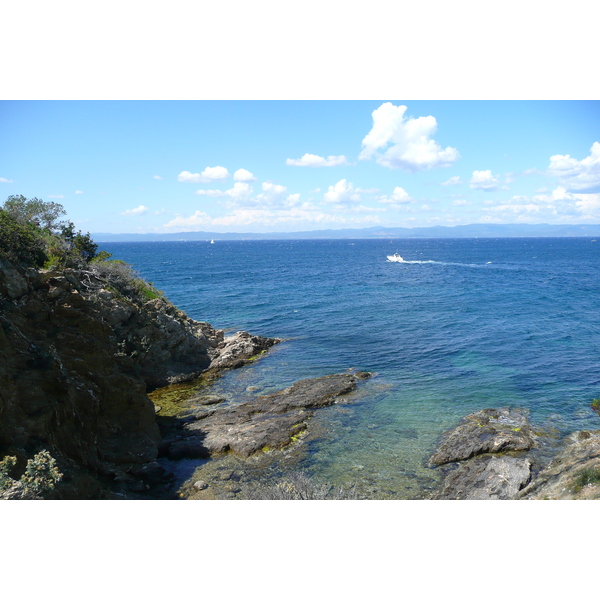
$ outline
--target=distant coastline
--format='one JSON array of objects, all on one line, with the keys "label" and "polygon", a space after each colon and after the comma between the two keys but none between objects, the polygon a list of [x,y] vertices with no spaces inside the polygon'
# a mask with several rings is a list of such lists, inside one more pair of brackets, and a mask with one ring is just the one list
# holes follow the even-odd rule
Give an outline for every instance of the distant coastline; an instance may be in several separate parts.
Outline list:
[{"label": "distant coastline", "polygon": [[474,238],[579,237],[592,237],[600,236],[600,224],[472,224],[449,227],[445,226],[423,227],[410,228],[374,227],[359,229],[323,230],[292,232],[252,233],[185,232],[171,233],[90,233],[92,239],[96,242],[190,241],[201,241],[266,240],[335,239],[377,239]]}]

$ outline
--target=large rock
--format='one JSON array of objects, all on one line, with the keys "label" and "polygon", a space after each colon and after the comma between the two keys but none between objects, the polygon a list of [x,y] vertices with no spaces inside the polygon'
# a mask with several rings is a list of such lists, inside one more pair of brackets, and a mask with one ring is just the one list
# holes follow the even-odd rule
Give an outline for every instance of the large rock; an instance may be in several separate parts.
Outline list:
[{"label": "large rock", "polygon": [[600,499],[600,431],[579,431],[570,435],[566,441],[567,445],[537,477],[532,483],[519,493],[518,499],[528,499],[532,500],[541,499]]},{"label": "large rock", "polygon": [[512,499],[531,479],[531,461],[527,458],[517,458],[509,456],[484,455],[475,457],[460,464],[457,469],[447,475],[440,490],[434,495],[432,499],[461,500]]},{"label": "large rock", "polygon": [[[349,393],[356,388],[357,380],[366,378],[365,374],[342,373],[318,378],[299,381],[289,388],[275,393],[261,396],[236,406],[221,407],[205,418],[188,422],[185,427],[188,438],[174,444],[174,451],[177,455],[189,447],[200,454],[200,447],[189,439],[193,436],[209,454],[232,452],[242,457],[247,457],[258,451],[281,448],[288,444],[307,427],[307,422],[314,409],[333,404],[339,396]],[[166,453],[169,457],[173,453],[169,448]]]},{"label": "large rock", "polygon": [[461,424],[443,436],[442,440],[435,453],[430,460],[433,465],[438,465],[465,460],[477,455],[487,453],[494,453],[512,450],[519,451],[532,449],[536,444],[536,436],[529,423],[528,412],[524,409],[517,409],[502,408],[500,409],[485,409],[468,415]]}]

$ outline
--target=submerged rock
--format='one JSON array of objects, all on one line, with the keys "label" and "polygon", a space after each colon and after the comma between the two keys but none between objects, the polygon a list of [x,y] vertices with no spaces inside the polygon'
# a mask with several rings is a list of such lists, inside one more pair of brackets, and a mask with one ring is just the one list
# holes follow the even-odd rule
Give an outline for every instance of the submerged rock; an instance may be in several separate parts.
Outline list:
[{"label": "submerged rock", "polygon": [[512,450],[519,451],[532,449],[536,444],[536,437],[529,423],[528,412],[524,409],[517,409],[503,408],[499,409],[486,409],[467,415],[461,424],[446,434],[439,445],[435,454],[431,457],[430,462],[434,465],[440,465],[465,460],[477,455],[487,453],[494,453]]}]

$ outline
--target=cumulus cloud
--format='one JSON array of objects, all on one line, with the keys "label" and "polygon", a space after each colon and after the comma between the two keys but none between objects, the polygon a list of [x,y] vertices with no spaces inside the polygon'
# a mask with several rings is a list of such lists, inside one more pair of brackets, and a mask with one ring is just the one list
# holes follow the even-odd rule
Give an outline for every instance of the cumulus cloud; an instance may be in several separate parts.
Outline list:
[{"label": "cumulus cloud", "polygon": [[515,218],[519,222],[529,222],[533,223],[546,222],[568,222],[588,220],[597,221],[600,217],[600,193],[590,194],[576,194],[569,192],[566,188],[559,186],[549,194],[541,194],[531,197],[520,195],[511,197],[510,201],[484,208],[487,213],[506,219],[508,217]]},{"label": "cumulus cloud", "polygon": [[404,204],[409,203],[412,199],[408,193],[404,189],[400,187],[395,187],[390,197],[384,196],[378,201],[382,203],[393,204]]},{"label": "cumulus cloud", "polygon": [[463,199],[453,200],[453,206],[457,206],[457,207],[469,205],[470,204],[467,200]]},{"label": "cumulus cloud", "polygon": [[343,155],[337,156],[329,156],[326,158],[316,155],[307,153],[299,159],[286,159],[286,165],[293,166],[325,167],[329,167],[343,165],[348,165],[347,158]]},{"label": "cumulus cloud", "polygon": [[220,166],[214,167],[206,167],[202,173],[193,173],[186,171],[181,172],[178,176],[178,181],[183,182],[208,183],[209,182],[225,179],[229,177],[229,173],[227,169]]},{"label": "cumulus cloud", "polygon": [[410,173],[432,168],[449,166],[460,157],[458,150],[449,146],[444,149],[432,138],[437,129],[437,120],[432,116],[413,118],[405,118],[406,106],[396,106],[388,102],[383,104],[372,113],[373,121],[372,128],[362,141],[363,149],[358,158],[363,160],[375,158],[378,163],[389,168],[399,168]]},{"label": "cumulus cloud", "polygon": [[247,182],[256,181],[256,177],[252,173],[245,169],[241,168],[236,171],[235,172],[233,177],[235,182]]},{"label": "cumulus cloud", "polygon": [[569,155],[555,155],[550,157],[550,164],[546,172],[548,175],[559,178],[560,183],[569,191],[600,191],[600,143],[595,141],[590,150],[590,155],[582,160],[579,161]]},{"label": "cumulus cloud", "polygon": [[8,179],[1,177],[0,178],[0,183],[13,183],[13,180]]},{"label": "cumulus cloud", "polygon": [[325,193],[323,198],[326,203],[330,203],[350,205],[358,203],[361,200],[360,193],[355,189],[353,184],[344,179],[342,179],[334,185],[328,187],[328,191]]},{"label": "cumulus cloud", "polygon": [[447,186],[461,184],[462,182],[460,178],[460,176],[454,176],[441,183],[440,185]]},{"label": "cumulus cloud", "polygon": [[136,208],[130,209],[128,209],[121,213],[122,215],[133,216],[140,216],[144,214],[149,210],[148,207],[144,206],[145,205],[141,205]]},{"label": "cumulus cloud", "polygon": [[479,189],[487,191],[493,191],[498,189],[500,185],[500,182],[497,176],[492,175],[491,170],[487,170],[483,171],[474,171],[470,183],[470,187],[473,189]]}]

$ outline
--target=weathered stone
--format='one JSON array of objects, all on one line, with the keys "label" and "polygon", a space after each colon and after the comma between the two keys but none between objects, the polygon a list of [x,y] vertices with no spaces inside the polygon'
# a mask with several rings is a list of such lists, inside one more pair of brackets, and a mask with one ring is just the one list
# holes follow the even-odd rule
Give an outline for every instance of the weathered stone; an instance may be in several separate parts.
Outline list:
[{"label": "weathered stone", "polygon": [[504,452],[510,450],[529,450],[536,445],[536,436],[529,423],[528,412],[524,409],[516,409],[503,408],[499,409],[485,409],[468,415],[460,425],[444,435],[435,453],[429,461],[434,465],[439,465],[468,459],[479,454]]},{"label": "weathered stone", "polygon": [[600,499],[600,431],[579,431],[570,435],[566,441],[567,445],[535,479],[532,483],[519,493],[518,499],[538,500],[543,499]]},{"label": "weathered stone", "polygon": [[433,499],[481,500],[492,499],[513,499],[517,494],[529,481],[531,477],[531,461],[526,458],[518,458],[507,456],[484,455],[476,457],[461,463],[458,468],[447,475],[439,491],[434,495]]},{"label": "weathered stone", "polygon": [[281,448],[287,445],[306,428],[306,424],[314,409],[333,404],[338,397],[355,389],[358,378],[352,374],[344,373],[313,379],[302,380],[282,391],[262,396],[237,406],[223,408],[201,421],[186,424],[186,429],[195,433],[210,455],[230,451],[245,458],[258,451]]}]

